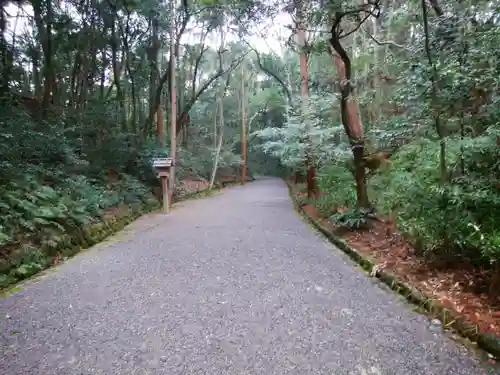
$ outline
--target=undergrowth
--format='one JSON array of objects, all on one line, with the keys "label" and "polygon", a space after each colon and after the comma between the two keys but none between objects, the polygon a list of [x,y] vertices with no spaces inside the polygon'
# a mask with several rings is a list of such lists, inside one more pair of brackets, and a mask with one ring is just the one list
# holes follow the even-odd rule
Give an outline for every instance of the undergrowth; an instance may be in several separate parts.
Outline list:
[{"label": "undergrowth", "polygon": [[[390,160],[389,167],[374,175],[369,181],[370,196],[380,216],[396,215],[398,229],[412,240],[417,253],[429,258],[445,259],[452,262],[464,260],[487,266],[498,261],[500,256],[500,231],[495,223],[500,220],[500,197],[497,186],[491,175],[486,175],[486,171],[477,171],[477,161],[466,164],[466,168],[470,170],[474,168],[477,172],[464,175],[458,172],[460,147],[459,142],[448,141],[450,173],[450,182],[444,185],[440,183],[438,171],[438,143],[426,140],[419,140],[402,147]],[[320,199],[313,202],[321,216],[328,217],[336,224],[350,229],[366,228],[366,215],[355,209],[355,190],[351,172],[342,166],[333,164],[319,168],[317,181],[322,194]],[[465,148],[465,152],[470,154],[468,160],[476,160],[481,156],[484,169],[488,165],[493,169],[500,155],[494,142],[482,142],[482,149],[477,149],[477,143]]]},{"label": "undergrowth", "polygon": [[[0,118],[0,286],[15,279],[22,279],[46,267],[54,254],[47,254],[48,249],[56,249],[78,230],[102,221],[104,215],[120,206],[133,206],[147,205],[155,201],[150,189],[137,167],[131,171],[130,166],[136,164],[142,149],[133,147],[129,141],[129,135],[111,122],[104,124],[108,132],[97,139],[98,129],[107,121],[98,113],[84,113],[78,121],[59,118],[49,118],[40,124],[16,105],[2,107]],[[114,176],[112,181],[108,180],[110,172]]]}]

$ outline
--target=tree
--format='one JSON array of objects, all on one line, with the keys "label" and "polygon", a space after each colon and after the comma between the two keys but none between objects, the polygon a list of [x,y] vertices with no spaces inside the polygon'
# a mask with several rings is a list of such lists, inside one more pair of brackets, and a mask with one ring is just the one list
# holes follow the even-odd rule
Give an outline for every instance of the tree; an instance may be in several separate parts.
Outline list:
[{"label": "tree", "polygon": [[[58,254],[61,239],[123,206],[149,204],[158,197],[158,181],[151,167],[152,158],[176,153],[176,186],[174,198],[183,193],[187,182],[201,180],[205,185],[214,165],[234,178],[240,165],[240,156],[236,146],[240,138],[240,128],[235,113],[239,107],[232,96],[223,96],[219,104],[224,118],[224,135],[218,148],[214,148],[206,117],[215,111],[213,98],[225,83],[228,91],[234,91],[239,82],[233,76],[243,59],[248,59],[249,49],[241,42],[226,43],[224,48],[213,47],[207,42],[222,26],[234,34],[267,14],[268,8],[258,1],[213,1],[177,2],[173,13],[165,1],[73,1],[30,0],[12,2],[15,6],[24,7],[16,14],[11,12],[12,5],[2,1],[0,12],[0,58],[1,62],[0,107],[0,250],[0,286],[48,266],[52,254]],[[20,244],[32,244],[34,249],[50,249],[45,253],[28,254],[22,262],[36,260],[35,264],[20,266],[16,257]],[[176,112],[178,144],[168,147],[169,136],[165,129],[174,122],[168,112]],[[177,72],[174,85],[171,73],[176,66],[183,66]],[[180,100],[172,100],[170,88]],[[21,18],[26,27],[16,27]],[[251,117],[260,111],[252,107]],[[215,175],[215,184],[221,176]]]}]

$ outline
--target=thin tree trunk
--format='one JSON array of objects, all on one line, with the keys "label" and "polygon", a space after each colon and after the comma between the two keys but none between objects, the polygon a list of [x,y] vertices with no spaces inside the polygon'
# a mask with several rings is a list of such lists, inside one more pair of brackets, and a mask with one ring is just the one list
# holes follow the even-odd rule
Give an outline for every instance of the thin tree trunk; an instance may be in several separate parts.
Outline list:
[{"label": "thin tree trunk", "polygon": [[170,0],[170,9],[171,13],[170,26],[170,91],[171,111],[170,132],[170,156],[173,161],[173,163],[170,169],[169,178],[169,188],[170,196],[172,199],[175,189],[175,172],[176,168],[177,136],[177,84],[176,80],[177,66],[178,50],[179,46],[176,38],[177,30],[175,20],[175,0]]},{"label": "thin tree trunk", "polygon": [[[218,95],[218,107],[216,104],[215,113],[215,119],[217,118],[217,106],[219,110],[219,135],[218,142],[215,149],[215,154],[213,167],[210,180],[209,186],[209,190],[211,190],[214,184],[220,156],[220,152],[222,147],[223,139],[224,121],[224,117],[223,110],[224,112],[223,103],[223,99],[230,82],[230,74],[228,74],[225,85],[220,91]],[[214,122],[215,127],[215,131],[217,132],[216,119]]]},{"label": "thin tree trunk", "polygon": [[218,109],[218,105],[216,105],[215,108],[213,122],[213,149],[215,150],[217,146],[217,121]]},{"label": "thin tree trunk", "polygon": [[221,97],[219,100],[219,117],[220,115],[219,123],[219,127],[220,127],[218,144],[216,150],[212,172],[210,181],[209,186],[209,190],[212,190],[214,185],[217,170],[223,141],[224,120],[223,109],[223,101]]},{"label": "thin tree trunk", "polygon": [[42,117],[51,100],[53,79],[52,78],[53,71],[52,60],[53,49],[52,42],[52,0],[48,0],[45,5],[45,13],[42,7],[43,3],[38,1],[32,2],[35,22],[39,33],[43,54],[43,63],[42,74],[44,79],[43,84],[42,105],[40,114]]},{"label": "thin tree trunk", "polygon": [[[373,72],[373,77],[374,99],[373,103],[374,105],[374,118],[371,123],[374,123],[380,120],[381,116],[381,107],[382,103],[381,96],[381,82],[380,77],[381,73],[380,64],[380,48],[378,45],[374,45],[373,62],[374,67]],[[373,37],[378,38],[378,18],[372,18],[373,32]]]},{"label": "thin tree trunk", "polygon": [[[104,96],[105,78],[105,74],[107,66],[106,48],[104,47],[101,52],[102,66],[100,74],[100,89],[99,96],[100,100],[104,100]],[[102,33],[105,35],[105,32]]]},{"label": "thin tree trunk", "polygon": [[[229,86],[231,76],[228,72],[225,84],[220,91],[218,96],[219,106],[220,125],[219,136],[219,140],[216,149],[216,154],[215,154],[213,167],[209,185],[209,190],[211,190],[214,184],[219,162],[220,154],[223,142],[224,124],[224,113],[223,102],[227,89]],[[221,50],[224,47],[225,43],[224,33],[223,26],[221,26],[220,31],[220,46]]]},{"label": "thin tree trunk", "polygon": [[241,127],[241,184],[244,185],[246,181],[246,173],[247,163],[246,156],[247,158],[246,141],[246,108],[245,104],[246,98],[245,88],[246,84],[246,75],[244,69],[244,64],[242,64],[242,74],[243,78],[241,84],[241,122],[242,120]]},{"label": "thin tree trunk", "polygon": [[[298,43],[300,46],[299,58],[300,64],[301,86],[302,107],[303,117],[308,111],[309,88],[308,85],[308,57],[305,49],[306,45],[305,16],[304,14],[305,8],[304,0],[296,0],[297,38]],[[306,131],[305,144],[306,142],[305,161],[306,171],[307,193],[309,198],[317,198],[316,172],[311,153],[311,142],[309,136],[309,120],[305,119]]]},{"label": "thin tree trunk", "polygon": [[[432,105],[432,111],[436,132],[438,136],[440,144],[440,178],[442,185],[447,181],[448,177],[446,161],[446,146],[444,132],[441,123],[441,119],[438,99],[439,93],[438,74],[437,69],[432,59],[432,55],[430,47],[430,42],[428,22],[428,16],[426,0],[422,0],[421,2],[423,21],[425,40],[425,50],[429,65],[431,69]],[[434,9],[439,8],[436,1],[432,1]]]}]

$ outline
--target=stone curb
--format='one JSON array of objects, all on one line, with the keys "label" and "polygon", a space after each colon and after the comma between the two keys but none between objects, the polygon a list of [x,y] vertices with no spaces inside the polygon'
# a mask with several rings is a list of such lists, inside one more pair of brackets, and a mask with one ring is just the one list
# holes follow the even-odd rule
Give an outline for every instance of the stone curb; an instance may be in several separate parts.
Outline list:
[{"label": "stone curb", "polygon": [[496,359],[500,359],[500,338],[494,334],[480,332],[479,326],[469,321],[454,310],[446,308],[438,304],[436,300],[429,297],[415,287],[398,279],[394,274],[382,270],[374,272],[375,263],[352,248],[343,240],[334,234],[306,213],[298,203],[295,197],[295,190],[293,185],[287,180],[285,180],[287,186],[294,206],[301,216],[305,218],[333,244],[345,253],[362,268],[369,273],[372,274],[389,287],[413,304],[424,309],[432,316],[438,319],[442,322],[444,328],[451,328],[464,337],[475,343],[482,349],[494,356]]}]

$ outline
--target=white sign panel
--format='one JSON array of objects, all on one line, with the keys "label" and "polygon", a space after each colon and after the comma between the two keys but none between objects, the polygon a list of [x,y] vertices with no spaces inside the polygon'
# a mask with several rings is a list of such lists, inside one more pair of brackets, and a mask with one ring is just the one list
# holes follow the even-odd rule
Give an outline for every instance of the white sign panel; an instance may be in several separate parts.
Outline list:
[{"label": "white sign panel", "polygon": [[164,168],[171,167],[172,165],[172,158],[158,158],[153,160],[153,167],[156,168]]}]

